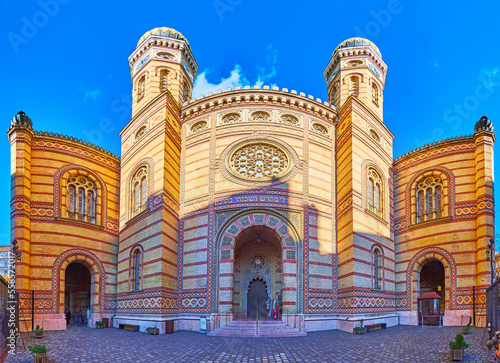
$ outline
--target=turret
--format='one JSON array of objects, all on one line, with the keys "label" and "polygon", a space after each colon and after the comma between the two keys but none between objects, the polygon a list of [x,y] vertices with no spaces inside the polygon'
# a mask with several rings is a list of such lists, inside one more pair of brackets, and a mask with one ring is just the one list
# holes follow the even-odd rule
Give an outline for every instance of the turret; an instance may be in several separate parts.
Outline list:
[{"label": "turret", "polygon": [[329,102],[333,104],[338,110],[350,96],[356,97],[382,121],[383,115],[383,92],[387,70],[387,66],[383,60],[380,52],[376,45],[367,39],[359,38],[351,38],[339,44],[332,55],[331,59],[324,72],[324,76],[327,84]]},{"label": "turret", "polygon": [[197,64],[192,54],[189,42],[180,32],[170,28],[164,27],[151,30],[145,33],[140,39],[135,50],[129,58],[129,64],[133,86],[133,106],[132,117],[141,109],[161,93],[169,91],[180,106],[191,98],[194,79],[198,70]]}]

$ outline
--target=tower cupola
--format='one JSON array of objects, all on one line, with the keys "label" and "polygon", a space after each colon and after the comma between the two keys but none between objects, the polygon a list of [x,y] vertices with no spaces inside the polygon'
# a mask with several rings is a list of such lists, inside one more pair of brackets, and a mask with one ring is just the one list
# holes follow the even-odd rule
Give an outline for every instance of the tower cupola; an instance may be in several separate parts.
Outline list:
[{"label": "tower cupola", "polygon": [[327,86],[329,100],[338,110],[350,96],[355,97],[362,102],[381,120],[383,115],[383,92],[387,70],[387,66],[382,59],[381,53],[377,46],[372,42],[363,38],[351,38],[344,41],[337,46],[324,72],[324,75]]},{"label": "tower cupola", "polygon": [[139,40],[136,49],[129,58],[129,64],[133,86],[133,116],[152,100],[166,91],[170,92],[179,105],[191,99],[194,79],[198,70],[198,66],[191,51],[187,38],[179,32],[171,28],[161,27],[146,32]]}]

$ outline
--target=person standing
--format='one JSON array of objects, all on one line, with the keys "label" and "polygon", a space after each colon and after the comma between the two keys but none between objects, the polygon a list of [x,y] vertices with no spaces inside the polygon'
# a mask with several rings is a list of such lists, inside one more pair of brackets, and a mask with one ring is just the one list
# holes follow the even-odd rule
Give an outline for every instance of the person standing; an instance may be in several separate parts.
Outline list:
[{"label": "person standing", "polygon": [[71,325],[70,324],[71,317],[71,313],[69,309],[68,308],[65,314],[66,322],[67,322],[67,326]]},{"label": "person standing", "polygon": [[77,322],[78,324],[82,324],[83,322],[83,313],[81,309],[78,310],[77,318]]},{"label": "person standing", "polygon": [[90,316],[90,307],[87,307],[86,312],[86,324],[90,323],[89,322]]}]

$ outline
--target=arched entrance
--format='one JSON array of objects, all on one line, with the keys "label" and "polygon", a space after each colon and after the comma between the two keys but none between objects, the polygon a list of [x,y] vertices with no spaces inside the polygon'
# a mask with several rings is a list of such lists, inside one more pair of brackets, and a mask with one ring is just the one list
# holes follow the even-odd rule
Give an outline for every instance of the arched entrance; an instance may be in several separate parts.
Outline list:
[{"label": "arched entrance", "polygon": [[286,308],[286,312],[295,313],[300,311],[299,301],[299,294],[303,288],[301,260],[301,250],[298,246],[299,234],[295,226],[286,218],[280,214],[265,210],[258,210],[244,212],[233,217],[226,222],[217,234],[215,256],[216,263],[215,278],[217,285],[216,303],[218,312],[234,311],[237,317],[243,317],[248,315],[248,291],[251,281],[257,278],[261,279],[265,284],[268,297],[276,298],[276,293],[281,293],[282,306]]},{"label": "arched entrance", "polygon": [[233,304],[235,317],[256,317],[257,305],[259,310],[259,318],[263,318],[269,314],[266,308],[266,301],[270,298],[275,298],[278,293],[282,295],[282,261],[281,244],[271,228],[263,226],[258,226],[253,229],[246,230],[237,237],[235,244],[234,279],[233,282]]},{"label": "arched entrance", "polygon": [[417,299],[421,294],[421,287],[420,289],[421,280],[420,276],[423,268],[429,261],[439,261],[444,267],[444,282],[440,285],[434,285],[438,290],[437,286],[442,286],[440,296],[442,297],[441,304],[444,302],[444,308],[441,312],[452,309],[456,309],[456,302],[454,297],[454,293],[456,290],[456,283],[457,269],[453,258],[449,252],[439,247],[428,247],[416,253],[409,263],[407,270],[407,276],[408,288],[407,293],[409,303],[412,311],[417,311]]},{"label": "arched entrance", "polygon": [[419,295],[428,292],[434,292],[438,294],[441,298],[440,303],[440,310],[443,311],[445,310],[445,269],[443,264],[439,261],[435,259],[430,259],[425,262],[420,272],[420,290]]},{"label": "arched entrance", "polygon": [[91,307],[92,281],[91,274],[87,265],[81,262],[72,262],[67,267],[65,271],[65,290],[64,309],[65,311],[69,309],[73,316],[76,316],[80,309],[85,315],[86,309]]}]

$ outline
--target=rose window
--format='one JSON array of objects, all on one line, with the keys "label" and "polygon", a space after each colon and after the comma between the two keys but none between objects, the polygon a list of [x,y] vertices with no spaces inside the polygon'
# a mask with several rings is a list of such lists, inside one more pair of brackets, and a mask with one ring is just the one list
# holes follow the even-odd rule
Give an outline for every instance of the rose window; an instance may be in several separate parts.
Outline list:
[{"label": "rose window", "polygon": [[259,270],[265,267],[266,263],[266,261],[265,257],[261,254],[256,254],[258,255],[254,255],[251,259],[251,264],[255,269],[259,269]]},{"label": "rose window", "polygon": [[230,170],[234,175],[248,179],[261,180],[270,180],[273,178],[278,178],[286,174],[289,170],[291,166],[290,158],[284,150],[273,144],[265,142],[258,142],[247,144],[240,147],[230,154],[228,160],[228,165]]}]

